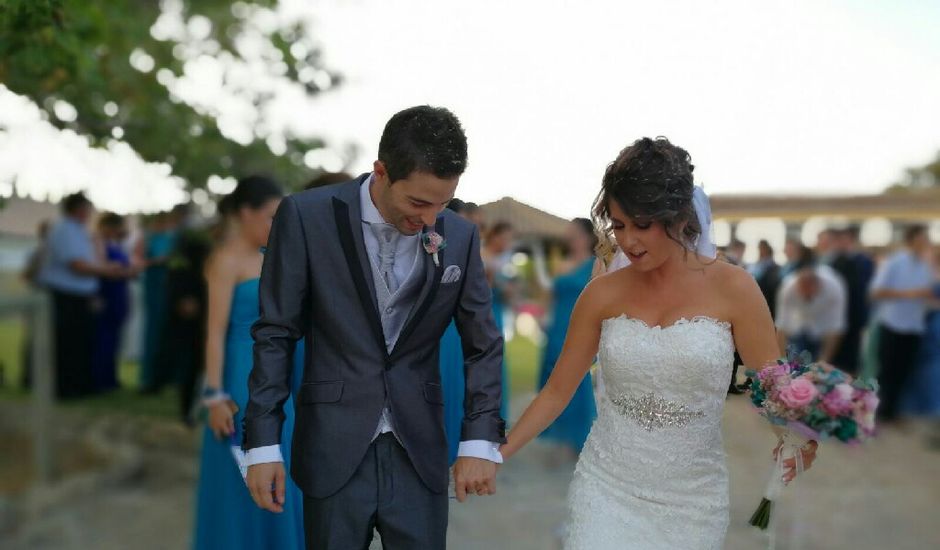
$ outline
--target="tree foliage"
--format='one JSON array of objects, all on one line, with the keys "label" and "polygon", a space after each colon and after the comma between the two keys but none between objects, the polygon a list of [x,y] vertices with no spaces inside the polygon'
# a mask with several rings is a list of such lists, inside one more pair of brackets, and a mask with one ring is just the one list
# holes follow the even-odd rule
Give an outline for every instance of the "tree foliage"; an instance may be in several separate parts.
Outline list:
[{"label": "tree foliage", "polygon": [[[262,115],[249,122],[250,133],[237,136],[219,124],[220,112],[212,105],[192,101],[173,92],[173,83],[187,76],[187,63],[208,56],[229,66],[251,66],[272,82],[300,87],[307,96],[318,94],[339,84],[339,75],[324,68],[319,49],[300,22],[278,22],[259,31],[255,21],[260,16],[273,20],[275,0],[260,0],[250,3],[221,0],[0,0],[0,83],[36,102],[54,125],[84,134],[99,146],[116,137],[125,140],[147,161],[166,162],[193,187],[204,187],[210,175],[236,176],[258,172],[272,175],[296,187],[317,172],[304,164],[304,153],[325,145],[320,139],[269,128]],[[257,88],[225,81],[226,93],[261,112],[277,98],[270,86]],[[157,21],[175,16],[181,23],[174,32],[159,31]],[[254,37],[254,54],[243,45],[245,37]]]}]

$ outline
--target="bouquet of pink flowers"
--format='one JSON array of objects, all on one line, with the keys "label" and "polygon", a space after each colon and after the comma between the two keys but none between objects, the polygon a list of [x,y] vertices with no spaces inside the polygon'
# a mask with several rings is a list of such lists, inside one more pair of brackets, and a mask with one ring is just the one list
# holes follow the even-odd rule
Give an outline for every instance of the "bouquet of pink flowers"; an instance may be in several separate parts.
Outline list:
[{"label": "bouquet of pink flowers", "polygon": [[809,354],[805,352],[766,367],[758,372],[750,371],[746,374],[753,379],[750,388],[752,401],[762,415],[773,424],[786,430],[781,436],[781,446],[777,456],[777,464],[760,505],[749,523],[764,530],[768,527],[773,504],[783,487],[784,461],[794,458],[800,471],[801,449],[811,440],[835,439],[848,444],[856,444],[873,435],[875,430],[875,412],[879,403],[876,384],[872,382],[853,380],[851,376],[829,365],[811,362]]}]

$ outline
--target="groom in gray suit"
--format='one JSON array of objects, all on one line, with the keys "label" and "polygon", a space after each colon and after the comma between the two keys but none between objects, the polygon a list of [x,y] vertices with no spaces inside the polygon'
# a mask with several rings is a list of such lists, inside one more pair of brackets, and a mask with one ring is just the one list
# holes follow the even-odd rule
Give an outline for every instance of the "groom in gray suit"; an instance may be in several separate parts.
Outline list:
[{"label": "groom in gray suit", "polygon": [[438,356],[440,338],[453,318],[460,333],[465,361],[466,392],[461,442],[454,470],[456,496],[492,494],[506,428],[500,410],[503,341],[492,316],[490,293],[479,252],[480,238],[475,226],[446,209],[467,163],[467,141],[458,119],[446,109],[421,106],[396,113],[385,126],[373,172],[349,182],[293,194],[282,201],[273,222],[260,282],[260,317],[251,330],[256,344],[244,427],[249,489],[257,505],[274,513],[301,503],[284,503],[285,472],[278,447],[295,346],[302,337],[307,342],[302,382],[296,399],[296,421],[292,445],[291,476],[304,494],[304,519],[307,549],[367,549],[377,529],[386,549],[444,549],[448,509],[448,468]]}]

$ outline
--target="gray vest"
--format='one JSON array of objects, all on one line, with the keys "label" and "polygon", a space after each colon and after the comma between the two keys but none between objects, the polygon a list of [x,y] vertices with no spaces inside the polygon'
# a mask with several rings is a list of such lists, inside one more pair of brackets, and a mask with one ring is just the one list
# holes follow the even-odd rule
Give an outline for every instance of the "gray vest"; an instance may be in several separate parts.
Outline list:
[{"label": "gray vest", "polygon": [[425,254],[419,249],[407,278],[403,281],[399,281],[399,287],[395,293],[390,293],[388,287],[374,258],[370,255],[370,261],[380,319],[388,351],[391,352],[397,342],[405,323],[409,317],[412,309],[414,308],[424,280],[424,269],[422,269]]}]

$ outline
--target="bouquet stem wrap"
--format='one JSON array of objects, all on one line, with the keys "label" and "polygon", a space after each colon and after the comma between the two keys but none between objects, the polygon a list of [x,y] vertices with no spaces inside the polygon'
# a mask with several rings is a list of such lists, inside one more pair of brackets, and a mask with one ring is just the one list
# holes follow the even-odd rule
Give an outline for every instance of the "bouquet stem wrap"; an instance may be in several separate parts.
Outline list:
[{"label": "bouquet stem wrap", "polygon": [[774,503],[778,500],[782,491],[786,484],[783,479],[786,469],[784,465],[786,460],[795,459],[796,473],[801,473],[803,469],[802,458],[802,449],[810,440],[806,437],[791,430],[787,430],[780,435],[780,445],[773,471],[766,487],[762,501],[750,519],[749,524],[765,531],[770,523]]}]

